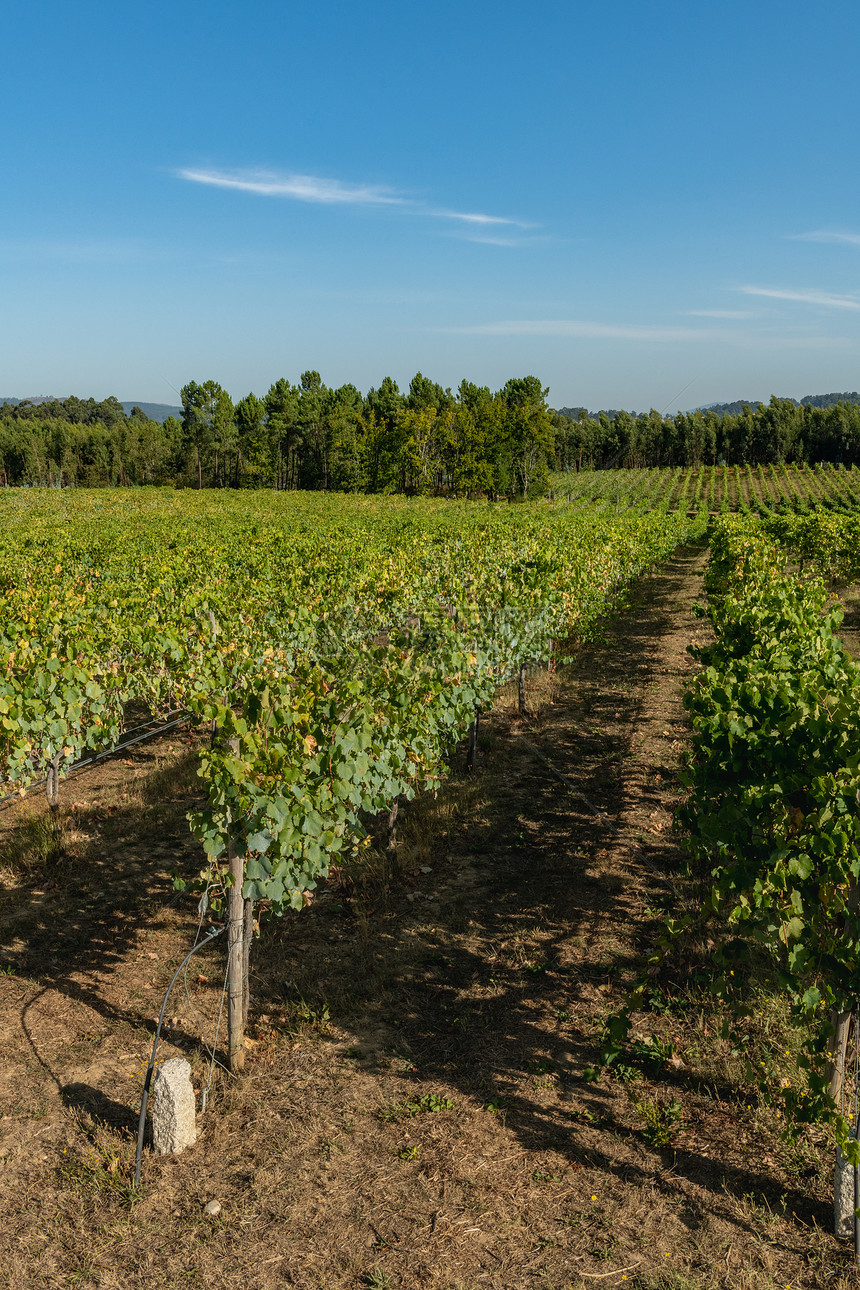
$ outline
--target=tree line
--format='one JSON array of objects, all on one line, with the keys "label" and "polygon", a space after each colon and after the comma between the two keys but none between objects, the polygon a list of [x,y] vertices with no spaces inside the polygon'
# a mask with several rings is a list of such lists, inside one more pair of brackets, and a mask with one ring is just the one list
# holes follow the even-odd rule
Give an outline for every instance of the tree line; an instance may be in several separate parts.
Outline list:
[{"label": "tree line", "polygon": [[546,403],[548,391],[534,375],[511,379],[497,392],[464,380],[455,393],[418,373],[404,392],[390,376],[364,395],[355,386],[326,387],[317,371],[306,371],[296,386],[281,378],[261,398],[250,392],[236,403],[216,381],[190,382],[181,390],[182,416],[154,422],[135,406],[127,416],[116,398],[9,404],[0,407],[0,483],[9,486],[129,486],[151,484],[184,487],[256,487],[509,498],[541,496],[551,470],[715,464],[755,464],[829,461],[860,465],[860,404],[842,401],[827,407],[775,398],[731,416],[707,409],[664,416],[659,413],[552,411]]},{"label": "tree line", "polygon": [[549,470],[556,466],[553,419],[546,402],[548,392],[534,375],[509,380],[499,392],[463,380],[455,394],[418,373],[404,393],[390,376],[364,395],[352,385],[327,388],[317,371],[306,371],[295,386],[285,379],[275,381],[264,398],[250,393],[235,403],[217,381],[190,382],[181,390],[182,416],[155,423],[134,407],[127,417],[116,399],[9,405],[0,408],[0,480],[8,485],[86,486],[160,484],[203,487],[259,487],[517,498],[543,494]]},{"label": "tree line", "polygon": [[747,405],[738,415],[726,415],[715,409],[702,409],[666,417],[654,410],[638,415],[625,412],[590,414],[583,409],[554,414],[556,469],[757,464],[829,461],[850,464],[860,463],[860,404],[841,402],[825,407],[773,397],[768,404]]}]

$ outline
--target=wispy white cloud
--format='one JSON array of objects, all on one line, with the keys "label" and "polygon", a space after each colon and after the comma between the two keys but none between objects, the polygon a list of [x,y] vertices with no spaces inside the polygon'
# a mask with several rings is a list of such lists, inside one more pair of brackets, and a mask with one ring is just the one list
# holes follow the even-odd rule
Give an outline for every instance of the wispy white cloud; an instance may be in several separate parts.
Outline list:
[{"label": "wispy white cloud", "polygon": [[285,197],[311,203],[367,205],[404,205],[405,198],[382,186],[342,184],[339,180],[295,174],[282,175],[265,171],[243,171],[227,172],[215,170],[180,169],[177,173],[182,178],[195,183],[253,193],[258,195]]},{"label": "wispy white cloud", "polygon": [[828,230],[814,230],[806,233],[788,235],[790,240],[794,240],[815,243],[848,244],[846,245],[860,246],[860,233],[848,231]]},{"label": "wispy white cloud", "polygon": [[701,317],[731,320],[741,320],[750,318],[755,316],[752,311],[738,310],[704,309],[702,310],[689,310],[683,311],[686,316]]},{"label": "wispy white cloud", "polygon": [[514,219],[479,213],[464,213],[448,210],[432,210],[428,212],[436,217],[455,220],[480,226],[503,225],[527,228],[533,226]]},{"label": "wispy white cloud", "polygon": [[745,285],[738,288],[743,294],[803,303],[821,307],[854,310],[860,310],[860,300],[856,296],[831,293],[815,289],[792,290],[788,289],[759,287],[751,285]]},{"label": "wispy white cloud", "polygon": [[[513,219],[480,212],[462,212],[446,209],[438,209],[386,186],[347,184],[335,179],[296,174],[284,174],[262,170],[227,171],[204,168],[181,168],[176,173],[178,177],[193,183],[251,193],[259,196],[284,198],[318,204],[368,206],[394,206],[418,215],[459,222],[469,228],[517,227],[526,228],[535,226]],[[490,244],[499,245],[516,245],[516,241],[499,239]],[[491,240],[473,238],[469,240]]]},{"label": "wispy white cloud", "polygon": [[509,320],[448,329],[458,334],[492,335],[497,336],[539,336],[590,339],[616,339],[652,342],[714,339],[719,333],[712,329],[700,328],[678,328],[649,325],[619,325],[567,319],[547,320]]},{"label": "wispy white cloud", "polygon": [[478,235],[473,235],[460,240],[465,240],[472,243],[494,246],[507,247],[516,247],[524,244],[530,239],[526,239],[515,237],[495,236],[489,235],[484,236]]}]

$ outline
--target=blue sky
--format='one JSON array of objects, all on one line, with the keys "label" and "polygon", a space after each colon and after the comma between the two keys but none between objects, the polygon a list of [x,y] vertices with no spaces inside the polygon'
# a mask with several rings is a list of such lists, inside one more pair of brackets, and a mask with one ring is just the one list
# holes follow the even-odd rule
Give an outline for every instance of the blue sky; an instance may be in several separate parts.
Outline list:
[{"label": "blue sky", "polygon": [[454,387],[463,377],[496,388],[510,376],[534,373],[549,387],[551,405],[674,409],[720,400],[860,389],[860,192],[857,68],[860,9],[855,3],[801,4],[797,0],[582,2],[396,3],[181,0],[136,5],[46,0],[39,6],[8,6],[0,22],[4,61],[3,187],[0,196],[0,397],[49,393],[173,402],[185,381],[215,378],[237,398],[313,366],[331,386],[350,381],[363,390],[392,374],[404,387],[416,370]]}]

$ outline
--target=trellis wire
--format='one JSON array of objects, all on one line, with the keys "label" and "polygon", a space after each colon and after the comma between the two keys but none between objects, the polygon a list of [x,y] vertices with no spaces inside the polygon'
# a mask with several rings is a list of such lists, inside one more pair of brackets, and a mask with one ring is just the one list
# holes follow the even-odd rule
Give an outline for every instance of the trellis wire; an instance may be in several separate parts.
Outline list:
[{"label": "trellis wire", "polygon": [[[187,978],[188,958],[186,958],[183,974],[183,986],[187,1002],[190,1008],[192,1016],[196,1021],[201,1031],[201,1044],[210,1055],[210,1071],[209,1080],[202,1096],[201,1111],[205,1111],[214,1071],[215,1063],[230,1076],[232,1074],[226,1066],[216,1058],[218,1037],[223,1006],[224,993],[222,989],[221,1005],[212,1046],[207,1041],[207,1027],[197,1010],[189,990]],[[193,945],[197,945],[203,921],[208,908],[209,891],[211,887],[211,881],[207,881],[206,886],[198,905],[199,918]]]},{"label": "trellis wire", "polygon": [[175,972],[165,994],[158,1020],[151,1054],[146,1073],[142,1095],[138,1127],[138,1133],[135,1163],[134,1186],[139,1187],[142,1157],[143,1142],[149,1093],[158,1045],[168,1000],[174,984],[190,958],[196,953],[210,943],[225,930],[226,924],[219,927],[213,927],[204,939],[192,947]]},{"label": "trellis wire", "polygon": [[[158,735],[188,721],[190,716],[186,714],[174,721],[156,728],[112,748],[103,751],[89,758],[73,763],[70,774],[65,779],[69,779],[84,769],[107,757],[111,756],[133,745]],[[17,791],[0,798],[0,805],[21,797],[34,790],[45,786],[47,779],[41,779],[28,785],[23,791]],[[144,727],[134,727],[131,729],[140,729]]]},{"label": "trellis wire", "polygon": [[210,1050],[210,1059],[209,1076],[206,1087],[201,1092],[201,1112],[205,1112],[214,1074],[214,1067],[217,1063],[227,1074],[232,1076],[232,1072],[216,1059],[217,1044],[223,1017],[224,1004],[228,989],[230,960],[228,955],[225,965],[225,969],[213,1044]]}]

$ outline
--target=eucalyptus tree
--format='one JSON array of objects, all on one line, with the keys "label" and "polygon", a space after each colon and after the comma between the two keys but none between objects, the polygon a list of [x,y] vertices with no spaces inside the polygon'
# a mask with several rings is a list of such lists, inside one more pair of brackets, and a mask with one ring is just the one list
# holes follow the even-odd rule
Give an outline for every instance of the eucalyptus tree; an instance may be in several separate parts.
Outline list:
[{"label": "eucalyptus tree", "polygon": [[326,439],[329,487],[338,491],[350,492],[363,490],[366,485],[366,428],[363,416],[363,398],[359,390],[350,383],[336,389],[327,391],[323,411]]},{"label": "eucalyptus tree", "polygon": [[235,416],[237,435],[236,466],[234,482],[239,483],[243,475],[247,472],[257,481],[268,474],[270,459],[265,431],[266,405],[264,400],[250,392],[235,405]]},{"label": "eucalyptus tree", "polygon": [[304,440],[305,452],[301,464],[300,479],[303,487],[329,489],[329,468],[325,418],[326,401],[328,392],[317,370],[308,370],[301,374],[298,396],[298,424]]},{"label": "eucalyptus tree", "polygon": [[403,487],[403,465],[401,457],[402,437],[399,427],[399,420],[406,404],[395,379],[385,376],[378,389],[370,388],[365,400],[365,415],[367,431],[367,476],[368,486],[371,491],[386,492],[401,491]]},{"label": "eucalyptus tree", "polygon": [[543,388],[539,379],[533,376],[509,379],[500,395],[505,408],[505,430],[510,445],[512,473],[510,488],[511,496],[516,491],[524,498],[544,489],[554,445],[552,422],[546,400],[549,390]]},{"label": "eucalyptus tree", "polygon": [[296,467],[295,458],[300,446],[301,438],[298,423],[298,403],[299,391],[282,377],[271,386],[264,400],[266,412],[265,419],[276,489],[295,487]]},{"label": "eucalyptus tree", "polygon": [[195,456],[198,488],[202,489],[204,460],[208,465],[214,457],[214,483],[218,478],[218,453],[229,443],[229,432],[233,416],[232,401],[219,384],[212,379],[200,384],[193,381],[184,386],[180,393],[183,411],[182,422],[184,447],[191,450]]}]

